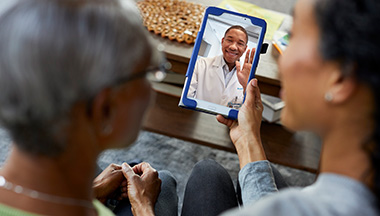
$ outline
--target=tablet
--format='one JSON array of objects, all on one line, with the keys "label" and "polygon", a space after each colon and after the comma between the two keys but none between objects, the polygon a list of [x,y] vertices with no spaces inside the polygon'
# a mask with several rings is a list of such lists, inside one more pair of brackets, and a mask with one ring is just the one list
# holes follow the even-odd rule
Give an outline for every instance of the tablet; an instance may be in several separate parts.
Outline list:
[{"label": "tablet", "polygon": [[[220,114],[231,119],[237,119],[239,109],[243,103],[245,98],[245,87],[254,76],[257,66],[266,30],[266,22],[262,19],[214,7],[207,7],[201,27],[196,39],[192,55],[189,63],[179,105],[181,107],[213,114]],[[246,55],[253,67],[245,67],[246,72],[244,76],[240,73],[246,60]],[[247,50],[256,50],[253,56]]]}]

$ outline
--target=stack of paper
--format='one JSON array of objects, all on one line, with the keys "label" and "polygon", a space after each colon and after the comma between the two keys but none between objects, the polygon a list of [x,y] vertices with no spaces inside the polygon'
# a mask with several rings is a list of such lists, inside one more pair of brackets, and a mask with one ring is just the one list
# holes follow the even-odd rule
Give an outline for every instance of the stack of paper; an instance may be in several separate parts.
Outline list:
[{"label": "stack of paper", "polygon": [[282,108],[286,105],[285,104],[280,98],[264,94],[261,94],[261,98],[263,105],[264,108],[262,116],[264,120],[265,120],[269,122],[275,122],[279,120],[280,120],[281,112]]},{"label": "stack of paper", "polygon": [[276,12],[270,10],[264,9],[256,5],[246,2],[238,0],[225,0],[217,7],[220,7],[228,10],[237,12],[260,18],[265,20],[267,24],[267,31],[265,37],[266,40],[272,40],[273,38],[274,33],[278,30],[282,23],[284,19],[284,16]]},{"label": "stack of paper", "polygon": [[274,48],[272,50],[272,54],[274,57],[278,57],[278,56],[283,54],[283,53],[286,49],[289,43],[289,35],[287,32],[281,31],[276,31],[273,37],[273,39],[272,43]]}]

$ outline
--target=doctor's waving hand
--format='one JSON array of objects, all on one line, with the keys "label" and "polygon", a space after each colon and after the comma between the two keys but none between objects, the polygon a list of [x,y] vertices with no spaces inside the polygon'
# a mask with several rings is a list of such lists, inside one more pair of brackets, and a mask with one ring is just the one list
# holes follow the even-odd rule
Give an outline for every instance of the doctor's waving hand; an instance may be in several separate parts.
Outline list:
[{"label": "doctor's waving hand", "polygon": [[243,68],[241,68],[241,65],[239,61],[236,61],[236,70],[239,83],[243,86],[245,92],[249,77],[250,72],[252,67],[253,60],[255,53],[256,49],[254,47],[252,50],[248,49],[246,54],[245,59],[243,66]]}]

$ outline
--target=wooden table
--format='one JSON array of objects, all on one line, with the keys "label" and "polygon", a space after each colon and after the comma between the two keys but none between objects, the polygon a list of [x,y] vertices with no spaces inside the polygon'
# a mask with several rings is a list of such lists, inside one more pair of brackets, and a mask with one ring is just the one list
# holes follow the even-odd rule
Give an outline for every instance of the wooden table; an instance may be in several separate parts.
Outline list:
[{"label": "wooden table", "polygon": [[[158,93],[153,108],[149,111],[144,125],[144,129],[155,132],[215,148],[231,152],[236,152],[234,147],[229,137],[229,132],[227,127],[218,123],[213,115],[188,110],[178,107],[179,97],[181,90],[178,86],[178,82],[176,86],[160,85],[154,86]],[[308,139],[299,134],[294,134],[286,130],[280,125],[262,122],[261,135],[264,148],[267,156],[270,161],[287,166],[312,172],[317,172],[319,164],[320,146],[318,142],[309,143]],[[164,45],[167,58],[172,64],[172,70],[184,80],[184,76],[193,49],[192,45],[170,41],[170,40],[151,34],[152,38],[155,43]],[[259,81],[259,85],[262,92],[271,95],[277,96],[280,88],[280,83],[276,61],[271,54],[272,45],[269,41],[265,41],[270,44],[267,54],[261,56],[256,75]],[[285,18],[284,22],[280,29],[286,30],[291,26],[292,18],[288,15],[284,14]]]}]

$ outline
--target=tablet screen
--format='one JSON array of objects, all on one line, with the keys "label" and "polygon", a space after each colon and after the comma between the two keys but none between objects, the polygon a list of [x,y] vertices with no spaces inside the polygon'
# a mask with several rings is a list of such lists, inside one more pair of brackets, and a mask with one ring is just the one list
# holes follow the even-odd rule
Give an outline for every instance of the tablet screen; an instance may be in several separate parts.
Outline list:
[{"label": "tablet screen", "polygon": [[[198,109],[218,113],[229,113],[228,109],[233,109],[238,110],[242,105],[244,101],[245,89],[248,80],[252,79],[258,62],[259,51],[252,56],[250,51],[253,49],[259,50],[261,46],[265,32],[259,21],[257,25],[253,23],[253,18],[216,8],[212,8],[217,11],[214,15],[212,12],[206,13],[201,30],[198,36],[192,57],[190,61],[187,75],[188,79],[185,84],[187,98],[196,101]],[[239,75],[247,59],[252,66],[245,76]]]}]

